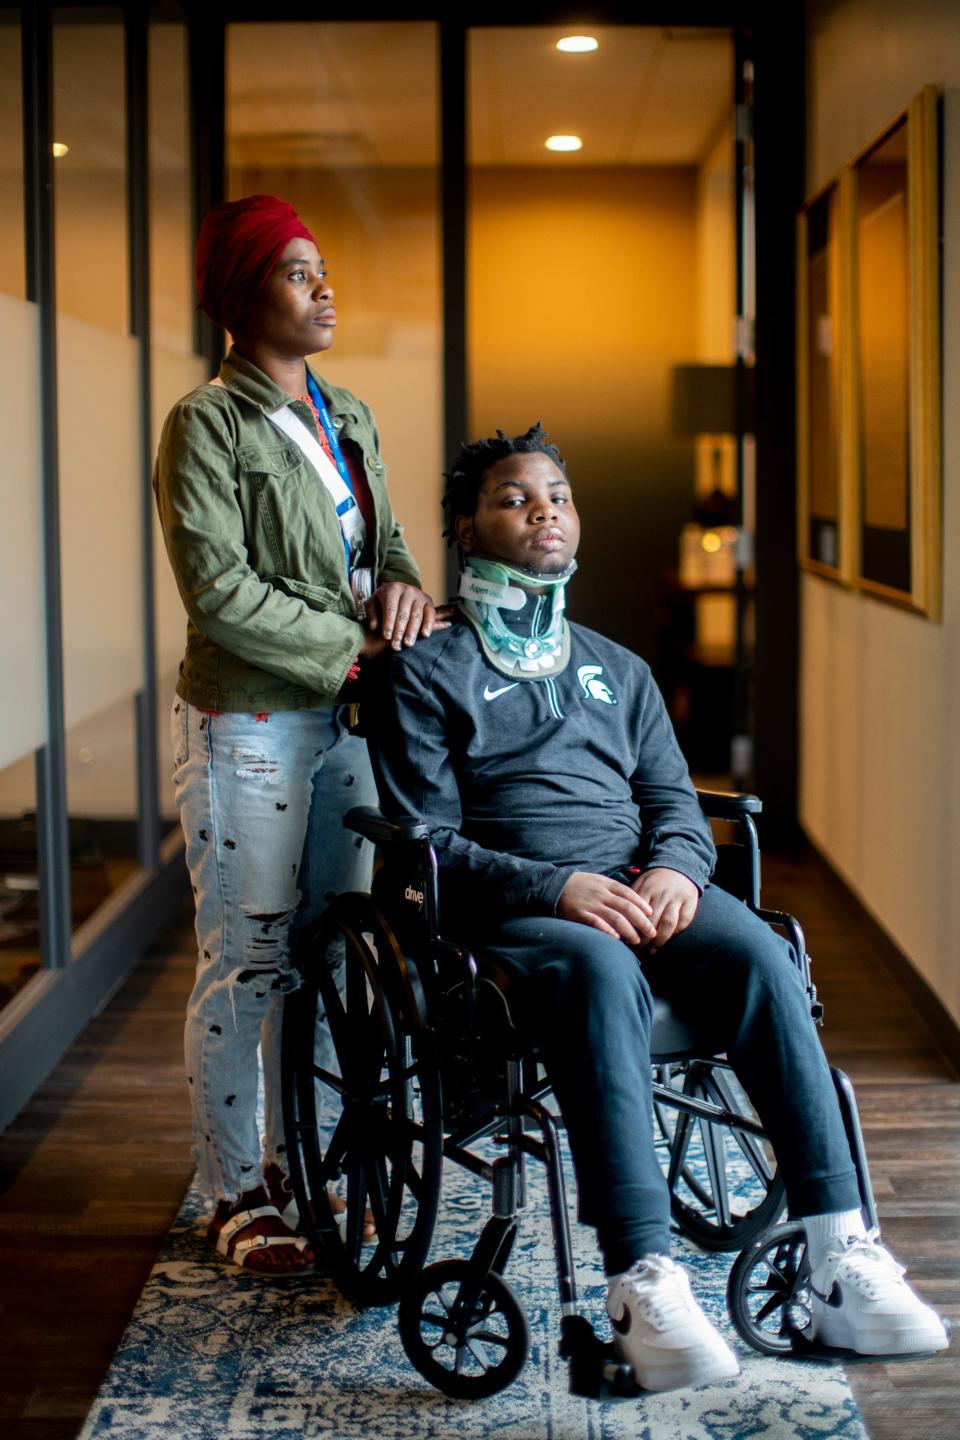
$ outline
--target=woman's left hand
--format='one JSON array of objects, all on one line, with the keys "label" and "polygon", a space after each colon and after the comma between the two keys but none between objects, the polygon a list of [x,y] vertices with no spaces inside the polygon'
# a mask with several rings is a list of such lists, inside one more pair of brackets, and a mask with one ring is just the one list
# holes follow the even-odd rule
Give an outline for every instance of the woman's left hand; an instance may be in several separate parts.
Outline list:
[{"label": "woman's left hand", "polygon": [[447,628],[446,609],[438,613],[430,596],[413,585],[401,582],[384,582],[365,603],[367,627],[373,632],[379,631],[395,650],[400,650],[403,645],[412,646],[419,637],[428,637],[434,630]]}]

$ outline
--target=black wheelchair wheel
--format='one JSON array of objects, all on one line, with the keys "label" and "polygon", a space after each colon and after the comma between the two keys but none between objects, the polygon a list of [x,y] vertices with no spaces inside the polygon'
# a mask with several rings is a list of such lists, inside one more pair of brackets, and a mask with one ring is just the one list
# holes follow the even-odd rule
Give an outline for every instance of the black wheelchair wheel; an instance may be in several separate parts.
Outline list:
[{"label": "black wheelchair wheel", "polygon": [[[283,1035],[283,1089],[288,1158],[302,1228],[344,1292],[361,1304],[391,1304],[425,1261],[434,1228],[441,1178],[443,1141],[438,1070],[414,966],[403,957],[390,930],[368,895],[338,896],[300,950],[303,984],[286,998]],[[372,1217],[376,1238],[363,1238]]]},{"label": "black wheelchair wheel", "polygon": [[727,1300],[730,1316],[739,1335],[754,1348],[770,1355],[793,1353],[797,1336],[808,1332],[810,1317],[805,1231],[802,1224],[786,1223],[777,1226],[745,1249],[735,1261],[728,1278]]},{"label": "black wheelchair wheel", "polygon": [[529,1352],[530,1340],[528,1321],[511,1288],[499,1275],[490,1272],[467,1304],[463,1293],[473,1288],[475,1272],[468,1260],[452,1260],[437,1263],[426,1268],[401,1298],[398,1314],[400,1337],[408,1358],[421,1375],[444,1394],[458,1399],[479,1399],[495,1394],[510,1385],[522,1369]]},{"label": "black wheelchair wheel", "polygon": [[[775,1223],[784,1208],[784,1189],[769,1145],[758,1137],[673,1108],[665,1101],[655,1101],[654,1112],[660,1145],[666,1152],[666,1176],[670,1192],[671,1213],[679,1229],[699,1247],[709,1251],[740,1250]],[[690,1098],[702,1099],[750,1119],[757,1118],[746,1097],[729,1070],[719,1062],[699,1061],[660,1068],[660,1079]]]}]

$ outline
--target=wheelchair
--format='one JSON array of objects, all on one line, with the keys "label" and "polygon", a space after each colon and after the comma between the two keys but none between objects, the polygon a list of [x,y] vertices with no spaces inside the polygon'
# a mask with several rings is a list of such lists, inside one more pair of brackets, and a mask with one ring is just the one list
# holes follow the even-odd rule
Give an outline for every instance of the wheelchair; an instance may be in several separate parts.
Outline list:
[{"label": "wheelchair", "polygon": [[[398,1305],[399,1332],[407,1357],[430,1383],[452,1398],[483,1398],[506,1388],[522,1370],[530,1344],[527,1319],[504,1275],[525,1201],[527,1160],[545,1165],[560,1303],[560,1355],[567,1360],[571,1392],[591,1396],[635,1393],[633,1375],[578,1311],[562,1153],[562,1120],[550,1102],[550,1085],[522,1024],[522,986],[493,958],[446,937],[439,912],[437,861],[424,825],[410,818],[393,822],[364,806],[347,814],[346,827],[378,845],[382,861],[370,894],[340,894],[303,940],[298,957],[303,984],[286,998],[283,1025],[283,1097],[288,1158],[302,1229],[340,1290],[358,1305]],[[701,1248],[739,1252],[726,1291],[732,1322],[744,1341],[765,1353],[811,1355],[804,1227],[777,1223],[785,1205],[782,1181],[761,1125],[722,1056],[701,1053],[695,1037],[661,999],[656,1000],[652,1040],[654,1123],[676,1227]],[[719,845],[715,881],[789,938],[810,999],[812,1024],[822,1020],[801,928],[793,917],[761,907],[757,796],[698,791],[701,808],[710,820],[728,822],[735,839]],[[491,1212],[469,1258],[426,1264],[438,1210],[443,1163],[456,1163],[492,1186]],[[852,1086],[840,1070],[832,1070],[869,1229],[878,1225]],[[377,1237],[363,1238],[372,1216]]]}]

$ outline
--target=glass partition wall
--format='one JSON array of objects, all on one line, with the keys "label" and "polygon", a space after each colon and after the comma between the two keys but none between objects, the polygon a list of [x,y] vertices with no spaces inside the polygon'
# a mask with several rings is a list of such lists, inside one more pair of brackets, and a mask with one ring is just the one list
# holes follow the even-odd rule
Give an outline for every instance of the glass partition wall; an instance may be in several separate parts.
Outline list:
[{"label": "glass partition wall", "polygon": [[60,537],[66,766],[72,925],[75,931],[138,866],[137,740],[135,698],[144,682],[140,536],[143,499],[138,454],[141,421],[138,387],[138,339],[131,334],[125,36],[121,11],[102,9],[95,16],[58,6],[54,11],[53,80],[55,282],[57,327]]},{"label": "glass partition wall", "polygon": [[[183,24],[156,24],[150,27],[148,61],[149,213],[150,289],[151,435],[155,446],[166,414],[177,399],[211,377],[208,360],[195,353],[192,182],[190,143],[187,29]],[[154,510],[151,506],[156,658],[156,718],[159,784],[159,812],[163,832],[178,834],[179,826],[172,785],[173,762],[169,719],[171,700],[185,643],[185,617]]]},{"label": "glass partition wall", "polygon": [[153,6],[0,4],[0,313],[5,343],[0,403],[5,441],[4,522],[0,533],[0,906],[0,1127],[8,1121],[150,940],[183,879],[175,838],[163,842],[158,810],[172,829],[171,805],[155,793],[158,768],[166,796],[165,729],[144,701],[159,691],[154,660],[174,673],[183,641],[184,615],[155,539],[149,465],[159,419],[174,399],[206,376],[206,363],[194,354],[192,262],[193,227],[186,26]]},{"label": "glass partition wall", "polygon": [[38,837],[34,754],[48,739],[42,660],[45,637],[42,576],[42,503],[35,480],[39,466],[39,412],[36,379],[38,359],[36,306],[26,297],[21,29],[16,11],[0,10],[0,329],[5,337],[0,357],[0,423],[5,445],[3,555],[0,567],[0,612],[6,619],[0,631],[0,873],[0,1010],[7,1006],[37,972],[40,966]]}]

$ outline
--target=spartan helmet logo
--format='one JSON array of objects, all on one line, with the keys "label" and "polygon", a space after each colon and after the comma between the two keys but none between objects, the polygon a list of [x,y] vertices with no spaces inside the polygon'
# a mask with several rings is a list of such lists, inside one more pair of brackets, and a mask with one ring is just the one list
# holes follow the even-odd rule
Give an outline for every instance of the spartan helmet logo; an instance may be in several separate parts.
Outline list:
[{"label": "spartan helmet logo", "polygon": [[600,677],[603,672],[603,667],[595,664],[579,666],[577,673],[578,679],[585,696],[614,706],[618,702],[609,687]]}]

